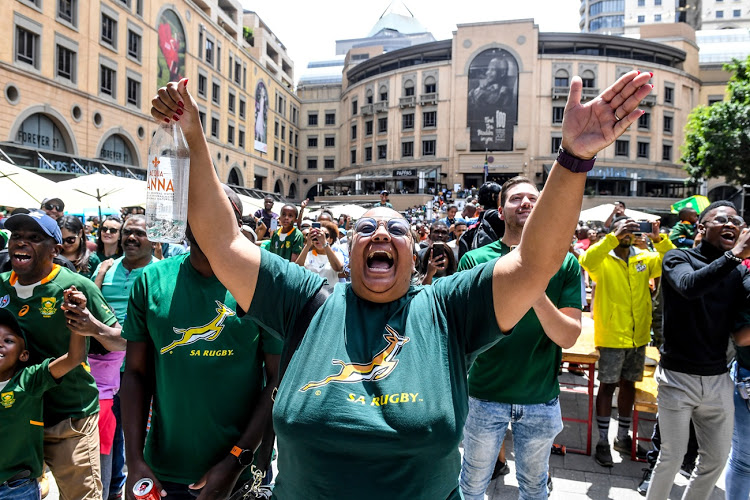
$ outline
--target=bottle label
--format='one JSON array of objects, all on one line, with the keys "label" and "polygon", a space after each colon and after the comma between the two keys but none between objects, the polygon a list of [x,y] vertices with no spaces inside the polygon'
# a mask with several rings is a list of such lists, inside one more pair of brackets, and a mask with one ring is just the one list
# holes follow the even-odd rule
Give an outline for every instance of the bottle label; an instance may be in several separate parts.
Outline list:
[{"label": "bottle label", "polygon": [[174,214],[174,206],[176,202],[173,180],[173,170],[170,157],[154,157],[149,166],[147,185],[147,204],[155,208],[155,214],[157,218],[164,218],[171,219]]}]

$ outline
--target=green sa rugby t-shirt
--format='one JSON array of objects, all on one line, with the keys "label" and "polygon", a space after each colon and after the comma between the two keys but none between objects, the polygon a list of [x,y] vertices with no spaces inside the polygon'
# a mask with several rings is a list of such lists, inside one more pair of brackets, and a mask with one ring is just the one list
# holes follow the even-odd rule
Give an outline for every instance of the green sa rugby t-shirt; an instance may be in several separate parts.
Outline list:
[{"label": "green sa rugby t-shirt", "polygon": [[[279,441],[279,471],[273,497],[282,500],[305,498],[347,498],[370,499],[397,498],[441,500],[460,498],[458,487],[460,460],[458,448],[468,409],[467,371],[473,354],[496,341],[501,335],[494,316],[492,296],[492,263],[467,272],[443,278],[432,286],[412,286],[403,298],[387,304],[373,304],[354,295],[350,284],[339,283],[312,320],[286,372],[274,405],[274,425]],[[298,313],[322,285],[321,277],[262,250],[257,289],[248,313],[263,327],[282,334],[292,331]]]},{"label": "green sa rugby t-shirt", "polygon": [[22,368],[10,379],[3,388],[0,382],[0,451],[0,485],[22,471],[30,471],[32,478],[41,476],[43,469],[43,393],[56,386],[56,382],[49,371],[49,359],[39,364]]},{"label": "green sa rugby t-shirt", "polygon": [[[503,338],[489,349],[478,356],[469,372],[469,393],[472,397],[488,401],[513,404],[545,404],[559,395],[558,371],[562,357],[562,350],[545,333],[534,311],[530,309],[513,329],[513,334]],[[568,252],[560,269],[551,279],[546,290],[547,296],[557,308],[581,308],[581,269],[575,257]],[[464,271],[510,252],[510,248],[500,240],[471,251],[464,255],[459,264],[459,271]]]},{"label": "green sa rugby t-shirt", "polygon": [[[0,274],[0,307],[5,307],[13,313],[27,334],[31,363],[38,363],[48,358],[57,358],[68,352],[70,335],[61,306],[64,302],[63,292],[73,285],[87,297],[87,307],[96,318],[108,327],[116,324],[116,319],[96,285],[90,280],[55,264],[52,272],[38,284],[25,286],[18,284],[15,272]],[[46,392],[44,398],[44,423],[47,428],[67,418],[77,419],[99,412],[98,400],[99,394],[94,379],[90,374],[88,364],[84,363],[67,374],[59,385]]]},{"label": "green sa rugby t-shirt", "polygon": [[[213,466],[224,458],[248,425],[264,383],[263,371],[263,353],[280,354],[282,341],[260,331],[251,320],[238,318],[236,301],[217,278],[201,276],[190,263],[188,252],[147,266],[133,286],[122,336],[129,341],[152,343],[154,347],[155,387],[151,425],[145,444],[145,460],[160,480],[189,484],[198,480]],[[242,477],[250,477],[249,467]]]},{"label": "green sa rugby t-shirt", "polygon": [[302,252],[304,245],[304,235],[297,228],[293,228],[289,233],[282,233],[282,229],[280,227],[277,231],[273,232],[269,250],[273,253],[287,260],[289,260],[294,253],[298,255]]}]

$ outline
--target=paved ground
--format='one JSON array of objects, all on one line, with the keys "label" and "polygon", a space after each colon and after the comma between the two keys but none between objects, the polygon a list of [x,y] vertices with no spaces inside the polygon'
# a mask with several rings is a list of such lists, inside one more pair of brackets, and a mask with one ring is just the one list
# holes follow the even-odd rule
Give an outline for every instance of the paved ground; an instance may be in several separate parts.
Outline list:
[{"label": "paved ground", "polygon": [[[585,499],[604,500],[637,500],[643,498],[636,492],[636,488],[642,478],[644,463],[632,462],[628,456],[622,456],[613,450],[614,468],[603,468],[594,461],[593,457],[569,453],[564,456],[552,456],[550,462],[553,479],[553,491],[550,500],[581,500]],[[512,449],[512,436],[508,436],[508,461],[511,473],[490,483],[487,493],[487,500],[510,500],[519,498]],[[585,448],[586,424],[565,422],[565,427],[556,442],[574,448]],[[560,398],[564,417],[574,414],[579,418],[585,418],[587,409],[587,401],[585,393],[563,393]],[[688,480],[678,474],[669,499],[680,500]],[[723,474],[709,500],[725,500]],[[585,378],[573,376],[565,372],[559,377],[562,382],[584,383]],[[60,500],[57,489],[53,479],[47,500]],[[650,436],[652,423],[641,422],[641,436]],[[617,427],[614,419],[610,426],[610,442],[613,442]],[[599,435],[594,425],[593,431],[595,438]]]}]

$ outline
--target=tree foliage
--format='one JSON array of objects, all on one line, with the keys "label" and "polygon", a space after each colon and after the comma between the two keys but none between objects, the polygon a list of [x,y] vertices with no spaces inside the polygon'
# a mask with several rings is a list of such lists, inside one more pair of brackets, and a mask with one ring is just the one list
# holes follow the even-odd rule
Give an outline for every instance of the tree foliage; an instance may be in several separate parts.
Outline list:
[{"label": "tree foliage", "polygon": [[724,69],[733,73],[728,85],[729,100],[707,106],[700,106],[694,109],[689,116],[686,128],[686,135],[681,158],[685,169],[694,180],[724,176],[729,183],[750,184],[750,56],[744,61],[734,59],[732,63],[726,64]]}]

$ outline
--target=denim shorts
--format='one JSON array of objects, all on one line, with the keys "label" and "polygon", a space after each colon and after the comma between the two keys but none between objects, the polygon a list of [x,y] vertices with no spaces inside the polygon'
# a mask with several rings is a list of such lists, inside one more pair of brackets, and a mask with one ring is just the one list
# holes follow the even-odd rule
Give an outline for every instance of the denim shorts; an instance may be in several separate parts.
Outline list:
[{"label": "denim shorts", "polygon": [[600,357],[598,363],[598,379],[601,383],[616,384],[622,380],[636,382],[642,380],[645,360],[646,345],[635,348],[616,348],[598,347]]}]

